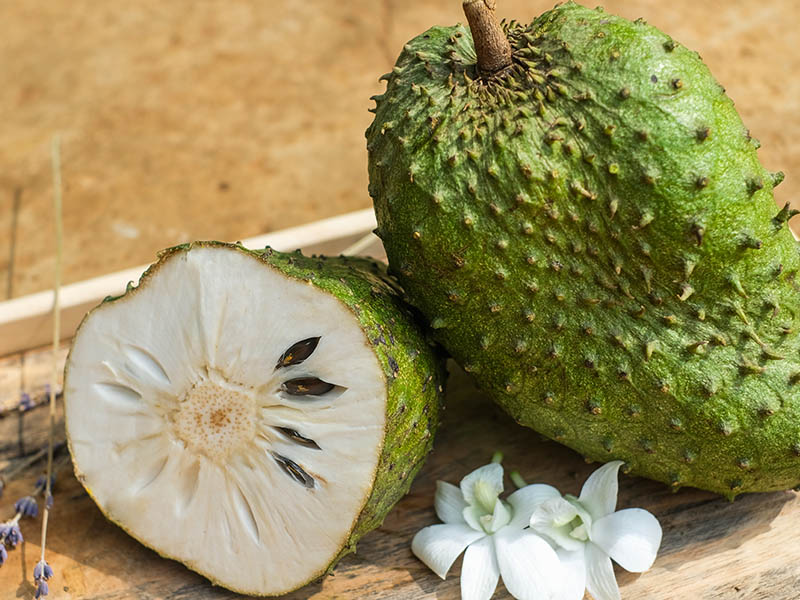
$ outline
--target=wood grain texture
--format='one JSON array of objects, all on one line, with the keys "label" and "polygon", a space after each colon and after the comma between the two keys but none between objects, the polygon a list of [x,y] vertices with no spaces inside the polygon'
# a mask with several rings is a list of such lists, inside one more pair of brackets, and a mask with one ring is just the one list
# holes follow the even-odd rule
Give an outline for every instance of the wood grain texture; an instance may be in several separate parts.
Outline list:
[{"label": "wood grain texture", "polygon": [[[507,471],[517,468],[528,481],[549,482],[565,492],[578,493],[584,480],[598,465],[587,465],[579,455],[519,426],[491,404],[453,364],[443,425],[432,454],[408,495],[390,513],[382,527],[363,538],[357,553],[344,559],[332,575],[285,597],[291,600],[316,599],[458,600],[460,559],[447,580],[440,580],[410,554],[410,541],[416,531],[437,521],[432,506],[436,479],[457,483],[464,474],[487,462],[495,450],[504,452]],[[643,479],[621,476],[619,507],[643,507],[658,517],[664,529],[663,546],[652,570],[640,576],[617,571],[624,600],[672,600],[676,598],[719,600],[796,600],[800,586],[800,497],[794,492],[743,495],[733,503],[709,493],[688,489],[674,493],[664,485]],[[57,573],[51,584],[51,598],[102,600],[214,600],[240,597],[214,586],[174,561],[163,559],[105,520],[67,467],[58,478],[48,540],[48,560]],[[0,600],[32,597],[31,573],[39,553],[39,519],[22,522],[26,543],[9,554],[9,561],[0,570]],[[19,422],[16,416],[0,418],[0,466],[5,470],[19,462],[17,438]],[[0,518],[9,517],[13,500],[28,493],[42,469],[41,461],[10,482],[0,506]],[[46,410],[38,409],[23,416],[23,435],[29,452],[45,443]],[[47,364],[49,351],[26,354],[25,363]],[[14,380],[5,372],[21,368],[13,360],[2,363],[0,378]],[[43,378],[26,379],[29,392],[43,392]],[[501,587],[494,598],[511,598]]]},{"label": "wood grain texture", "polygon": [[[383,90],[376,78],[390,69],[405,42],[431,26],[464,21],[460,0],[350,0],[344,3],[327,0],[203,0],[142,0],[124,5],[96,0],[0,0],[0,241],[16,230],[14,265],[6,243],[0,249],[0,282],[16,296],[47,289],[53,267],[49,143],[52,134],[61,131],[64,180],[65,284],[147,262],[159,249],[194,238],[237,239],[368,206],[364,134],[371,119],[369,97]],[[643,17],[702,55],[735,102],[751,132],[764,143],[759,155],[770,170],[785,170],[788,178],[776,192],[779,203],[800,200],[800,61],[800,3],[795,0],[606,0],[591,0],[629,18]],[[498,16],[528,20],[552,6],[555,0],[498,0]]]}]

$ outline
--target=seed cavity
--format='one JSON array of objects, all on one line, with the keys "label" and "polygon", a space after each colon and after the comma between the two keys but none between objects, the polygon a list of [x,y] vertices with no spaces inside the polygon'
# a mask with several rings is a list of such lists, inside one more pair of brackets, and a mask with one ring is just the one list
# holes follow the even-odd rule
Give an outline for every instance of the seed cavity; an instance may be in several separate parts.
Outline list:
[{"label": "seed cavity", "polygon": [[279,359],[275,368],[280,368],[300,364],[310,357],[317,347],[321,337],[311,337],[297,342],[284,352]]},{"label": "seed cavity", "polygon": [[119,383],[111,382],[103,382],[95,384],[95,387],[103,398],[112,403],[125,408],[134,408],[142,406],[142,396],[139,392],[128,386]]},{"label": "seed cavity", "polygon": [[298,444],[299,445],[317,450],[321,450],[320,446],[312,439],[304,436],[295,430],[287,427],[275,427],[275,429],[288,439]]},{"label": "seed cavity", "polygon": [[304,396],[308,395],[315,396],[321,396],[333,390],[336,386],[315,377],[303,377],[289,380],[284,382],[281,386],[281,390],[291,395]]},{"label": "seed cavity", "polygon": [[281,469],[294,480],[309,489],[315,488],[316,484],[315,479],[311,476],[301,467],[294,461],[284,456],[274,452],[271,452],[272,457]]},{"label": "seed cavity", "polygon": [[[129,345],[123,348],[124,353],[129,362],[161,385],[168,386],[171,382],[164,368],[158,360],[150,353],[144,349],[133,345]],[[134,376],[139,375],[135,370],[128,369]]]}]

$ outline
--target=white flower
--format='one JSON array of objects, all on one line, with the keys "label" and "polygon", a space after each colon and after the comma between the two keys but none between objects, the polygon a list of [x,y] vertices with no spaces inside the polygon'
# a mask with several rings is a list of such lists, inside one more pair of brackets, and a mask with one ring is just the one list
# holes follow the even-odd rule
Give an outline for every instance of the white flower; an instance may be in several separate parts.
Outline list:
[{"label": "white flower", "polygon": [[532,510],[549,496],[543,496],[532,486],[516,491],[505,500],[498,499],[503,490],[503,470],[498,461],[480,468],[463,478],[459,487],[438,480],[435,501],[435,512],[444,523],[427,527],[416,534],[412,542],[412,552],[443,580],[456,559],[466,549],[461,571],[461,594],[463,600],[488,600],[493,595],[500,575],[510,594],[521,600],[554,600],[563,598],[562,586],[566,574],[555,551],[547,541],[527,528]]},{"label": "white flower", "polygon": [[586,588],[595,600],[620,600],[620,593],[615,577],[611,559],[627,570],[633,572],[644,572],[652,566],[661,542],[662,530],[656,518],[646,510],[634,508],[615,512],[618,490],[617,474],[622,462],[613,461],[596,470],[585,482],[579,498],[569,495],[562,496],[554,487],[538,484],[529,486],[521,491],[537,487],[536,495],[543,500],[534,510],[530,519],[530,528],[555,542],[563,567],[567,570],[565,600],[581,600]]}]

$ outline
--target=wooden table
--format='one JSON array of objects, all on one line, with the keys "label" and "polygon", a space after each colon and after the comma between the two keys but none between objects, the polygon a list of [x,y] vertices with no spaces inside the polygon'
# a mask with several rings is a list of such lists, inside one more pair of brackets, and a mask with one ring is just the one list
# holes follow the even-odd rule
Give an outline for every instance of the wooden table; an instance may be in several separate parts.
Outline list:
[{"label": "wooden table", "polygon": [[[457,576],[441,581],[410,553],[410,541],[416,531],[437,521],[432,508],[436,479],[457,483],[465,474],[487,462],[495,451],[503,452],[508,473],[517,468],[528,482],[547,482],[566,492],[577,494],[584,479],[599,465],[587,465],[581,456],[514,423],[473,386],[469,378],[452,363],[443,423],[433,452],[409,493],[391,512],[382,527],[363,538],[356,555],[346,557],[331,576],[287,596],[291,599],[378,598],[408,600],[460,598]],[[800,587],[800,496],[794,492],[742,495],[733,503],[709,493],[685,488],[676,493],[660,483],[622,476],[618,507],[643,507],[657,516],[665,531],[660,555],[652,570],[640,576],[618,572],[624,600],[731,599],[797,600]],[[48,542],[48,558],[55,571],[52,598],[106,600],[170,598],[200,600],[237,597],[213,586],[178,563],[162,559],[105,519],[66,466],[58,478]],[[52,352],[42,348],[0,360],[0,410],[6,411],[0,421],[0,469],[13,468],[45,443],[47,413],[44,407],[22,414],[12,410],[22,390],[42,399],[50,373]],[[32,596],[31,572],[39,556],[39,519],[22,522],[27,544],[9,553],[9,562],[0,569],[0,600]],[[43,467],[40,460],[11,481],[0,504],[0,519],[10,516],[12,502],[30,490]],[[67,351],[64,345],[56,358],[62,365]],[[328,250],[337,252],[336,242],[329,243]],[[510,598],[502,589],[495,598]],[[366,252],[379,255],[379,246]],[[460,560],[451,571],[458,574]]]},{"label": "wooden table", "polygon": [[[149,261],[158,249],[193,238],[237,239],[368,206],[363,132],[370,121],[368,97],[382,90],[376,76],[389,70],[403,43],[429,26],[463,21],[458,0],[306,1],[144,0],[124,6],[91,0],[0,2],[0,245],[0,299],[47,289],[52,279],[49,140],[55,131],[63,133],[67,284]],[[642,506],[657,515],[664,528],[663,548],[653,570],[641,576],[619,574],[624,600],[721,599],[797,600],[800,593],[800,500],[794,492],[744,495],[732,503],[704,492],[685,490],[674,493],[658,483],[622,477],[619,507]],[[448,393],[444,423],[433,454],[407,497],[390,514],[383,527],[364,538],[356,555],[347,557],[331,576],[288,597],[293,598],[345,598],[458,599],[458,578],[440,581],[409,553],[412,533],[436,520],[431,506],[436,478],[456,482],[500,449],[508,468],[574,493],[595,465],[586,465],[581,457],[518,426],[491,405],[456,368]],[[800,205],[800,20],[800,4],[794,0],[607,0],[607,10],[632,18],[641,16],[700,53],[733,98],[751,132],[763,142],[760,157],[768,168],[788,172],[775,200]],[[163,560],[105,521],[66,467],[58,481],[47,555],[56,570],[50,597],[102,599],[205,599],[234,597],[174,562]],[[40,397],[49,373],[50,352],[39,350],[0,359],[0,408],[15,406],[22,390]],[[37,409],[21,417],[15,412],[0,418],[0,469],[12,468],[44,443],[44,410]],[[32,597],[31,572],[38,558],[39,520],[22,524],[27,543],[13,552],[0,571],[0,600]],[[0,498],[0,518],[8,517],[13,500],[29,491],[42,463],[24,469]],[[527,19],[548,8],[554,0],[499,0],[501,16]]]}]

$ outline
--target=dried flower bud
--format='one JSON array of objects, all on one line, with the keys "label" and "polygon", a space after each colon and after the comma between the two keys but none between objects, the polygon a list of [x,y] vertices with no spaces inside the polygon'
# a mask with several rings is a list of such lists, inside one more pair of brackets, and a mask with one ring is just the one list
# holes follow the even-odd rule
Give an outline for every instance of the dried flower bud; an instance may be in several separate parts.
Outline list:
[{"label": "dried flower bud", "polygon": [[38,514],[38,505],[36,499],[32,496],[25,496],[17,501],[14,505],[15,511],[23,516],[32,517],[36,517]]},{"label": "dried flower bud", "polygon": [[17,524],[5,523],[0,525],[0,543],[6,543],[13,548],[23,541],[23,538],[19,527]]},{"label": "dried flower bud", "polygon": [[22,413],[32,409],[35,406],[31,397],[28,393],[23,392],[20,398],[19,409]]}]

